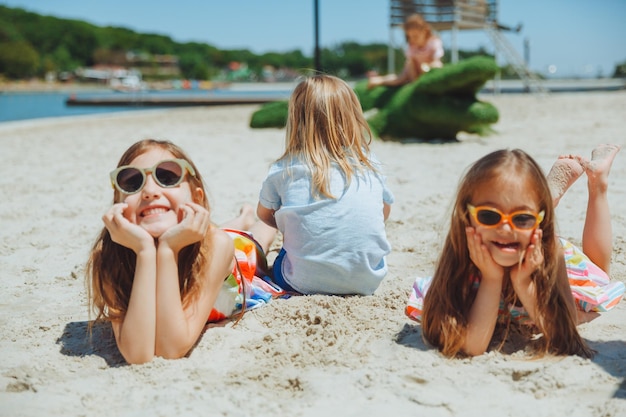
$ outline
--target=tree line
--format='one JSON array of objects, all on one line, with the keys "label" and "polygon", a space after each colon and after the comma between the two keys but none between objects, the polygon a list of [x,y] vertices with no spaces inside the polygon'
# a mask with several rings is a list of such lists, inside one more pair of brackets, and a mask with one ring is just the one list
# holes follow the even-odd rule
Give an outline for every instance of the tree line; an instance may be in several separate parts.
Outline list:
[{"label": "tree line", "polygon": [[[241,62],[246,64],[252,77],[258,77],[266,66],[302,73],[313,69],[313,58],[298,50],[257,54],[246,49],[234,50],[223,50],[207,43],[193,42],[177,42],[167,35],[139,33],[123,27],[100,27],[84,21],[42,15],[19,8],[11,8],[0,5],[0,75],[10,79],[21,79],[44,76],[49,73],[71,73],[79,68],[90,67],[97,64],[116,65],[123,64],[128,53],[147,57],[169,55],[177,58],[181,79],[207,80],[214,79],[232,62]],[[322,71],[348,79],[360,78],[370,70],[385,72],[387,67],[388,45],[384,43],[362,45],[355,42],[344,42],[333,46],[322,48],[320,52]],[[475,55],[490,55],[482,48],[475,51],[459,51],[459,59]],[[395,54],[395,68],[402,68],[404,57],[402,49],[396,49]],[[623,74],[623,67],[616,68],[616,74]],[[447,51],[443,61],[449,62],[450,58]],[[509,72],[506,68],[502,71],[505,78]]]},{"label": "tree line", "polygon": [[[177,57],[182,79],[208,80],[215,78],[232,62],[244,62],[254,76],[262,73],[264,67],[283,68],[302,73],[313,68],[313,58],[298,50],[257,54],[246,49],[234,50],[223,50],[209,44],[196,42],[177,42],[167,35],[139,33],[123,27],[100,27],[84,21],[42,15],[19,8],[0,7],[0,74],[9,79],[21,79],[33,77],[43,77],[48,73],[72,72],[79,68],[90,67],[97,64],[118,65],[124,62],[124,56],[130,52],[146,56],[169,55]],[[381,43],[363,45],[353,42],[345,42],[320,50],[322,71],[346,78],[357,78],[372,70],[384,72],[387,67],[388,45]],[[395,53],[397,69],[402,67],[404,56],[399,48]],[[486,52],[478,51],[471,53],[461,52],[461,57]]]}]

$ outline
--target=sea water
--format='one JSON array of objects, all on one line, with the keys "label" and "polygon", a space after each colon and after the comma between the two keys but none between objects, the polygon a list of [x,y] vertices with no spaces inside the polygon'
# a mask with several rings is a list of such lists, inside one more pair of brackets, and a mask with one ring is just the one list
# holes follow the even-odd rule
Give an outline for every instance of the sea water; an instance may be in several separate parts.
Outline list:
[{"label": "sea water", "polygon": [[[146,106],[141,104],[141,98],[169,96],[186,97],[196,97],[200,95],[211,97],[253,97],[259,95],[274,97],[278,100],[288,98],[289,89],[282,87],[274,89],[270,88],[254,90],[251,86],[249,90],[217,90],[207,91],[201,90],[193,91],[146,91],[125,93],[105,91],[83,92],[78,93],[70,92],[0,92],[0,122],[14,121],[50,117],[56,117],[106,113],[125,111],[139,111],[159,108],[160,106]],[[123,95],[129,99],[130,104],[117,106],[91,105],[67,105],[66,100],[73,95],[80,97],[107,97]]]},{"label": "sea water", "polygon": [[49,117],[73,116],[80,115],[134,110],[132,107],[124,106],[113,107],[95,106],[66,106],[66,100],[73,93],[63,92],[29,92],[25,93],[19,92],[6,92],[0,94],[0,122],[24,120]]}]

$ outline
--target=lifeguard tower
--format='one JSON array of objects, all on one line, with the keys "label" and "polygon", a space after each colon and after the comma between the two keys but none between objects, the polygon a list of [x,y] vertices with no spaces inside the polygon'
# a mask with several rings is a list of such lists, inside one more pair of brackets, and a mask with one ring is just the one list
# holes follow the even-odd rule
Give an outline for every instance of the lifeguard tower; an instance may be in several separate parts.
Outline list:
[{"label": "lifeguard tower", "polygon": [[522,27],[512,28],[501,25],[497,20],[498,0],[390,0],[390,37],[388,61],[389,72],[394,72],[395,52],[393,30],[401,27],[408,16],[415,13],[419,14],[437,31],[452,31],[451,59],[454,64],[458,61],[458,53],[457,40],[458,32],[462,30],[482,30],[486,32],[495,47],[495,54],[502,54],[524,83],[527,91],[540,92],[547,91],[538,77],[528,69],[524,60],[502,33],[504,31],[519,31]]}]

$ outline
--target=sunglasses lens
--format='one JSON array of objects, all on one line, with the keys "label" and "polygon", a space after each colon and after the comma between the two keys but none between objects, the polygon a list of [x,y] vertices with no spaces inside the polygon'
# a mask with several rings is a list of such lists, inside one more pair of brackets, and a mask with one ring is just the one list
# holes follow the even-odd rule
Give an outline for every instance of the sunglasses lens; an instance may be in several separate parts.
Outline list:
[{"label": "sunglasses lens", "polygon": [[120,171],[117,175],[116,180],[119,187],[123,190],[128,193],[134,193],[141,189],[143,185],[144,181],[144,177],[142,172],[135,168],[127,168]]},{"label": "sunglasses lens", "polygon": [[154,173],[157,180],[162,186],[167,187],[171,187],[175,186],[180,183],[183,177],[183,167],[179,164],[173,161],[165,161],[157,166]]},{"label": "sunglasses lens", "polygon": [[487,226],[491,226],[499,224],[502,218],[500,214],[496,212],[491,210],[481,209],[476,214],[476,218],[478,222],[482,224]]},{"label": "sunglasses lens", "polygon": [[536,223],[536,217],[531,214],[518,214],[512,217],[512,222],[517,228],[522,229],[530,229],[534,227]]}]

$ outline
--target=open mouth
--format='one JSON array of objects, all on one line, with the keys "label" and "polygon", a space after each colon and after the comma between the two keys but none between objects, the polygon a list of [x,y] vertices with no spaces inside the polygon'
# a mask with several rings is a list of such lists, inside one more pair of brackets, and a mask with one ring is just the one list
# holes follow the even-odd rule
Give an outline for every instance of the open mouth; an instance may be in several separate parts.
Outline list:
[{"label": "open mouth", "polygon": [[507,243],[493,241],[492,243],[497,247],[501,249],[508,250],[513,250],[517,251],[520,247],[520,243],[518,242],[505,242]]}]

